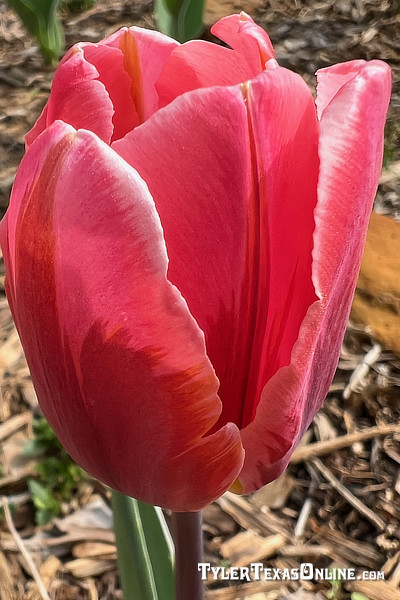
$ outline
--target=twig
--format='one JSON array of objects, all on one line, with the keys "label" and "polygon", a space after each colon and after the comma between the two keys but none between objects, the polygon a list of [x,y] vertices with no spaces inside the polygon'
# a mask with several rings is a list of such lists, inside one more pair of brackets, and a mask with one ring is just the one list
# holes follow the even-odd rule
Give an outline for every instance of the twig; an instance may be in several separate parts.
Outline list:
[{"label": "twig", "polygon": [[22,539],[15,528],[12,517],[7,498],[3,495],[2,501],[6,522],[9,530],[26,562],[29,570],[38,588],[38,590],[42,600],[50,600],[50,599],[36,566],[26,548]]},{"label": "twig", "polygon": [[261,592],[270,593],[275,590],[281,589],[285,591],[285,581],[267,581],[265,582],[253,582],[231,587],[207,591],[205,595],[205,600],[236,600],[239,598],[247,598],[256,594],[260,597]]},{"label": "twig", "polygon": [[228,491],[216,501],[223,511],[230,515],[239,525],[246,529],[252,529],[263,535],[270,535],[270,532],[284,536],[287,540],[293,540],[290,533],[268,509],[262,512],[256,511],[254,505],[243,497],[234,494]]},{"label": "twig", "polygon": [[8,475],[3,476],[5,477],[0,477],[0,490],[5,487],[11,486],[13,484],[25,479],[29,477],[35,473],[35,468],[33,464],[28,465],[22,468],[17,471]]},{"label": "twig", "polygon": [[332,546],[324,545],[319,545],[300,544],[296,545],[292,545],[283,547],[279,549],[279,554],[287,558],[290,557],[304,557],[304,556],[316,558],[325,557],[331,557],[333,551]]},{"label": "twig", "polygon": [[318,458],[314,458],[312,463],[331,485],[335,489],[361,514],[367,519],[380,531],[386,531],[386,522],[378,516],[370,509],[366,506],[344,486]]},{"label": "twig", "polygon": [[382,349],[379,344],[374,344],[373,346],[365,356],[360,364],[358,364],[351,376],[349,383],[345,388],[343,392],[343,398],[347,400],[350,398],[352,392],[360,391],[365,385],[366,378],[371,368],[377,361],[381,355]]},{"label": "twig", "polygon": [[301,537],[304,533],[305,527],[310,515],[313,505],[311,498],[307,498],[304,503],[298,517],[297,522],[295,526],[294,533],[295,538]]},{"label": "twig", "polygon": [[322,456],[341,449],[348,447],[357,442],[362,441],[381,436],[397,434],[400,434],[400,424],[390,424],[388,425],[371,427],[367,429],[338,437],[334,439],[298,447],[293,454],[290,463],[295,464],[312,459],[317,456]]},{"label": "twig", "polygon": [[0,441],[2,441],[13,434],[20,429],[28,425],[32,422],[32,413],[28,411],[9,418],[9,419],[0,425]]}]

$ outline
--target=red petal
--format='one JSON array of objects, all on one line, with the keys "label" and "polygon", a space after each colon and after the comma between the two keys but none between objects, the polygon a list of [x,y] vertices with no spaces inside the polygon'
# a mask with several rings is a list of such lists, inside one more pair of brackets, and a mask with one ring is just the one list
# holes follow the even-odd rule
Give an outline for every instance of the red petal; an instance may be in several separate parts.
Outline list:
[{"label": "red petal", "polygon": [[110,142],[113,132],[113,126],[112,121],[114,110],[110,97],[103,83],[98,80],[99,73],[96,68],[85,60],[83,49],[78,45],[71,50],[56,70],[49,99],[40,118],[26,137],[26,141],[28,148],[40,133],[56,120],[61,120],[77,128],[84,128],[92,131],[106,143]]},{"label": "red petal", "polygon": [[262,71],[267,61],[275,57],[274,51],[269,37],[265,31],[253,21],[251,17],[244,12],[225,17],[218,21],[211,29],[211,33],[226,43],[237,52],[245,57],[249,64],[257,71]]},{"label": "red petal", "polygon": [[253,78],[263,70],[267,61],[274,57],[273,49],[269,38],[265,31],[255,23],[249,16],[243,12],[239,15],[232,15],[222,19],[212,28],[212,32],[222,40],[230,44],[233,50],[203,41],[190,41],[176,48],[172,53],[164,69],[156,86],[160,97],[160,106],[165,106],[177,97],[188,91],[218,85],[234,85]]},{"label": "red petal", "polygon": [[160,221],[144,181],[118,155],[87,131],[78,132],[57,123],[46,131],[27,153],[17,177],[7,219],[10,248],[6,265],[8,274],[14,275],[13,310],[42,409],[69,453],[88,471],[113,487],[145,501],[179,510],[196,510],[217,497],[232,483],[241,467],[243,453],[237,429],[231,424],[212,435],[206,435],[218,417],[221,405],[217,395],[218,381],[206,356],[203,336],[180,294],[166,279],[167,258]]},{"label": "red petal", "polygon": [[159,108],[159,99],[155,85],[165,64],[169,58],[171,53],[179,44],[174,40],[160,33],[136,27],[122,29],[102,43],[108,46],[115,46],[122,51],[124,58],[124,67],[131,81],[131,94],[138,112],[140,124],[144,121]]},{"label": "red petal", "polygon": [[[252,419],[265,382],[281,365],[289,363],[291,350],[307,308],[315,299],[311,276],[311,255],[318,168],[316,115],[311,95],[299,77],[280,68],[260,76],[250,87],[247,103],[250,114],[248,118],[244,99],[239,88],[218,88],[196,91],[181,97],[113,146],[145,179],[155,200],[162,223],[170,260],[169,278],[179,288],[206,337],[207,352],[221,382],[220,395],[224,406],[219,425],[232,421],[242,427]],[[293,302],[293,290],[300,288],[302,297]]]},{"label": "red petal", "polygon": [[104,44],[91,44],[81,44],[85,59],[97,69],[99,79],[104,85],[110,97],[113,106],[114,112],[112,120],[113,126],[113,130],[112,141],[120,138],[139,124],[139,116],[134,102],[131,96],[131,79],[124,69],[124,55],[119,49],[110,47]]},{"label": "red petal", "polygon": [[252,333],[252,349],[245,403],[242,419],[243,427],[252,421],[265,384],[282,367],[289,364],[294,343],[298,337],[300,326],[309,307],[316,299],[311,273],[314,221],[313,213],[317,201],[318,161],[318,132],[315,108],[311,93],[302,79],[288,70],[277,67],[267,71],[248,85],[247,100],[255,166],[257,170],[258,187],[253,199],[253,219],[249,250],[248,288],[254,299],[249,305],[247,326]]},{"label": "red petal", "polygon": [[261,69],[252,68],[248,63],[245,57],[227,48],[203,41],[189,41],[173,51],[161,74],[156,86],[159,95],[161,107],[165,106],[183,93],[200,88],[209,88],[217,85],[226,86],[236,84],[250,79],[258,74]]},{"label": "red petal", "polygon": [[341,63],[319,70],[317,77],[318,79],[316,103],[319,120],[326,107],[338,92],[347,82],[356,77],[366,63],[367,62],[363,60],[348,61],[350,62]]},{"label": "red petal", "polygon": [[243,387],[247,380],[249,334],[241,324],[243,312],[247,319],[246,271],[248,224],[248,206],[251,193],[251,167],[246,106],[239,88],[214,88],[195,91],[178,98],[124,138],[113,144],[113,148],[135,167],[147,183],[155,201],[162,224],[169,257],[168,277],[180,290],[197,322],[205,334],[207,351],[221,384],[220,393],[225,411],[229,411],[229,420],[240,423],[242,408]]},{"label": "red petal", "polygon": [[279,370],[265,386],[255,419],[241,434],[247,456],[240,479],[244,493],[250,492],[278,476],[286,466],[293,450],[327,394],[337,363],[359,269],[371,207],[378,181],[382,158],[384,121],[390,96],[390,71],[386,64],[374,62],[359,64],[358,72],[344,83],[341,77],[335,82],[328,69],[319,74],[319,91],[324,97],[320,131],[319,153],[321,162],[318,186],[318,201],[316,212],[312,271],[315,287],[321,300],[311,306],[301,326],[298,340],[294,345],[290,365]]}]

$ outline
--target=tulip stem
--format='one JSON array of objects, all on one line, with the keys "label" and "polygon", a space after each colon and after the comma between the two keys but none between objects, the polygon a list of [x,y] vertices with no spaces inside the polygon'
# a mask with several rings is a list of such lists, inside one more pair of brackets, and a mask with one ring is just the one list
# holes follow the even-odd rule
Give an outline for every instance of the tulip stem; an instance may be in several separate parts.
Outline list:
[{"label": "tulip stem", "polygon": [[202,513],[200,512],[174,512],[172,515],[172,529],[175,545],[175,572],[176,600],[202,600],[203,596],[203,586],[198,565],[203,559]]}]

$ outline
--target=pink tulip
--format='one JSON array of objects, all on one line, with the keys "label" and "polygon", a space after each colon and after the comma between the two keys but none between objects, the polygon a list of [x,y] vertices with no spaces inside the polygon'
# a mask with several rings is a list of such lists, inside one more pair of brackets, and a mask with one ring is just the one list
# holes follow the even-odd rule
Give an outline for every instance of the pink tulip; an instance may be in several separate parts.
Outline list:
[{"label": "pink tulip", "polygon": [[49,101],[27,140],[29,147],[16,179],[9,208],[0,230],[7,271],[7,293],[43,411],[70,455],[89,472],[112,487],[147,502],[179,510],[197,510],[230,488],[246,494],[277,477],[284,470],[294,449],[326,395],[336,367],[358,273],[367,225],[381,166],[384,122],[390,94],[390,70],[382,61],[352,61],[318,72],[317,112],[309,89],[299,76],[277,65],[268,36],[245,14],[224,18],[213,29],[231,48],[195,41],[181,45],[158,33],[135,28],[124,29],[99,44],[82,43],[71,49],[56,72]]}]

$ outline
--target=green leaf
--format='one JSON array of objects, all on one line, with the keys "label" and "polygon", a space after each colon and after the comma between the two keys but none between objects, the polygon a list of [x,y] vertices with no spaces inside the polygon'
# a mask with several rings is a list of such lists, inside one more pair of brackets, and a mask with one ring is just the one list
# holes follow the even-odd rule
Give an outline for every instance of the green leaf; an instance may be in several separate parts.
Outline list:
[{"label": "green leaf", "polygon": [[59,57],[64,47],[64,39],[62,27],[58,17],[57,12],[62,0],[6,0],[10,8],[14,10],[30,33],[37,39],[42,53],[48,62],[53,62]]},{"label": "green leaf", "polygon": [[137,500],[113,490],[111,500],[113,512],[114,525],[118,555],[118,561],[119,571],[124,597],[128,599],[153,600],[159,600],[149,555]]},{"label": "green leaf", "polygon": [[129,598],[137,598],[141,600],[175,600],[175,583],[174,574],[173,543],[161,509],[113,491],[112,496],[112,504],[118,553],[118,561],[124,597]]},{"label": "green leaf", "polygon": [[158,595],[158,600],[171,600],[175,598],[174,554],[173,542],[161,508],[153,506],[143,502],[138,501],[138,505],[144,533],[148,552]]},{"label": "green leaf", "polygon": [[363,594],[362,593],[354,592],[353,592],[350,597],[351,600],[371,600]]},{"label": "green leaf", "polygon": [[23,455],[27,457],[36,457],[43,453],[45,449],[45,448],[39,440],[35,438],[36,439],[30,439],[26,441],[23,447]]},{"label": "green leaf", "polygon": [[31,482],[31,491],[36,511],[36,523],[44,524],[60,513],[60,507],[62,502],[71,500],[81,482],[87,478],[87,474],[77,465],[73,461],[63,448],[47,421],[43,418],[37,418],[33,423],[34,439],[27,442],[24,446],[24,455],[39,457],[35,467],[37,478]]},{"label": "green leaf", "polygon": [[32,495],[32,499],[36,510],[36,521],[38,525],[45,525],[54,517],[58,516],[60,513],[60,505],[53,495],[52,491],[35,480],[31,479],[27,481],[28,487]]},{"label": "green leaf", "polygon": [[78,12],[82,11],[87,10],[93,7],[95,3],[95,0],[63,0],[63,8],[65,7],[68,11],[73,12]]},{"label": "green leaf", "polygon": [[176,39],[181,43],[200,36],[204,30],[203,19],[205,0],[155,0],[155,15],[158,29],[165,34]]}]

